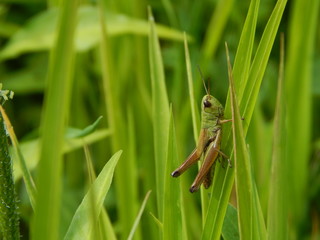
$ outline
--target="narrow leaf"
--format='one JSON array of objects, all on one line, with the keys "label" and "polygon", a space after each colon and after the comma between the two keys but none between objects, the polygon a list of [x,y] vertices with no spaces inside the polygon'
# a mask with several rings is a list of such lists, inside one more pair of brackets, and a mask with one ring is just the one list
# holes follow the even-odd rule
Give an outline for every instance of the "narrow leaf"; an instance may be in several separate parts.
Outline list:
[{"label": "narrow leaf", "polygon": [[[243,85],[238,83],[239,79],[235,78],[236,85],[240,86],[238,92],[243,92],[243,96],[239,98],[241,116],[245,117],[244,124],[244,134],[246,135],[251,118],[254,106],[257,100],[257,95],[260,89],[261,83],[274,41],[287,0],[279,0],[274,8],[267,24],[260,42],[253,62],[250,69],[247,81],[243,81]],[[232,189],[234,181],[234,169],[228,169],[225,171],[219,171],[218,167],[217,175],[213,185],[214,190],[212,195],[217,197],[218,199],[211,198],[209,206],[206,224],[210,225],[212,227],[205,228],[202,239],[219,239],[220,237],[223,221],[226,211],[228,202]],[[222,149],[230,156],[232,151],[230,133],[230,126],[226,126],[224,129],[224,135],[222,141]],[[248,60],[247,62],[238,61],[237,64],[240,64],[240,68],[247,69],[247,66],[241,64],[249,64]],[[248,34],[254,34],[254,29],[250,27],[246,28]],[[248,16],[246,20],[254,16],[254,12],[249,10]],[[230,111],[227,107],[224,115],[228,118],[230,115]],[[248,42],[247,49],[251,49],[253,42]],[[251,6],[257,10],[256,5],[252,4]],[[212,212],[214,213],[214,216],[209,216]],[[246,47],[244,43],[241,47]],[[238,50],[238,52],[242,52],[243,50]],[[219,183],[219,187],[215,186]],[[264,231],[262,226],[261,231]],[[240,37],[243,38],[245,34]],[[237,69],[239,66],[235,66]],[[221,191],[221,185],[223,186]]]},{"label": "narrow leaf", "polygon": [[102,116],[100,116],[94,123],[81,130],[76,129],[72,129],[72,131],[68,131],[66,135],[68,139],[69,138],[77,138],[86,136],[90,134],[95,131],[98,125],[102,118]]},{"label": "narrow leaf", "polygon": [[167,158],[165,170],[164,190],[163,213],[163,239],[182,239],[182,200],[180,184],[179,179],[174,179],[170,177],[170,174],[175,167],[179,164],[177,149],[174,123],[172,114],[172,110],[171,113],[169,135],[168,145]]},{"label": "narrow leaf", "polygon": [[240,114],[238,104],[236,97],[235,92],[232,74],[232,68],[230,62],[227,44],[226,45],[227,58],[228,66],[229,80],[232,117],[233,139],[233,144],[235,168],[235,178],[237,197],[238,212],[239,226],[240,238],[243,239],[248,239],[248,240],[253,238],[252,230],[253,226],[253,215],[252,217],[253,206],[251,169],[248,151],[247,152],[246,146]]},{"label": "narrow leaf", "polygon": [[133,237],[139,223],[144,210],[147,202],[151,193],[151,190],[149,190],[146,195],[143,201],[137,217],[134,223],[129,235],[127,239],[129,240],[133,239]]},{"label": "narrow leaf", "polygon": [[66,240],[79,239],[89,239],[94,223],[90,219],[90,211],[92,211],[91,204],[91,196],[95,196],[95,208],[98,216],[103,206],[103,203],[112,181],[114,170],[121,155],[123,151],[119,151],[114,154],[104,167],[99,175],[96,179],[86,195],[82,201],[76,212],[74,216],[64,239]]},{"label": "narrow leaf", "polygon": [[227,209],[226,216],[224,220],[224,222],[222,231],[222,235],[224,240],[236,240],[240,239],[238,226],[237,209],[230,204],[229,204]]},{"label": "narrow leaf", "polygon": [[[20,29],[14,34],[6,46],[2,50],[0,53],[0,59],[5,59],[12,58],[24,53],[37,51],[48,50],[52,48],[56,34],[55,31],[57,25],[59,10],[55,8],[50,8],[49,10],[42,12],[31,19]],[[100,40],[100,32],[99,15],[97,15],[97,8],[92,6],[82,6],[79,10],[79,23],[76,32],[75,46],[77,51],[86,51],[98,44]],[[148,22],[144,20],[129,17],[129,16],[109,12],[105,14],[108,25],[108,34],[112,36],[124,34],[134,34],[147,36],[148,32]],[[183,34],[177,30],[161,25],[157,25],[156,27],[160,37],[169,39],[183,41]]]},{"label": "narrow leaf", "polygon": [[153,119],[154,145],[155,157],[156,175],[157,195],[158,213],[159,211],[160,220],[162,220],[163,207],[164,191],[164,175],[165,165],[167,154],[167,150],[163,148],[168,145],[169,117],[169,107],[168,100],[165,83],[165,79],[160,47],[153,16],[150,7],[149,10],[149,21],[150,25],[149,42],[149,51],[150,71],[152,87],[152,101],[153,113],[152,111]]},{"label": "narrow leaf", "polygon": [[[234,170],[228,168],[227,170],[220,173],[219,168],[217,169],[213,184],[213,192],[209,204],[208,213],[206,219],[204,230],[202,235],[202,239],[220,239],[222,228],[230,194],[234,180]],[[242,32],[238,47],[234,69],[239,69],[244,70],[250,68],[251,60],[251,53],[250,49],[253,47],[257,17],[260,1],[258,0],[252,0],[249,8]],[[222,148],[227,154],[231,155],[231,126],[225,124],[223,131],[225,136],[223,136],[222,143]],[[240,86],[239,89],[244,88],[246,85],[241,86],[239,82],[241,78],[240,71],[235,70],[235,82],[236,86]],[[228,96],[225,109],[225,114],[226,118],[230,118],[231,115],[230,110],[230,105],[229,96]],[[242,77],[247,79],[247,74]],[[245,56],[242,58],[239,56]],[[245,84],[245,80],[243,80],[244,84]]]},{"label": "narrow leaf", "polygon": [[68,119],[68,113],[71,96],[71,89],[73,77],[74,59],[74,36],[77,20],[77,14],[78,0],[61,1],[61,11],[59,17],[58,32],[54,47],[51,53],[50,63],[47,82],[48,84],[47,92],[45,96],[44,111],[41,125],[42,143],[38,172],[37,185],[38,192],[34,220],[32,224],[32,238],[36,240],[45,240],[58,239],[60,214],[61,186],[62,180],[61,176],[62,170],[62,158],[63,154],[62,150],[66,119]]},{"label": "narrow leaf", "polygon": [[[17,154],[16,153],[16,158],[19,164],[18,164],[20,172],[23,177],[24,183],[25,181],[26,188],[31,205],[33,209],[35,208],[36,190],[35,184],[26,163],[25,159],[23,155],[19,144],[12,125],[9,119],[2,106],[0,104],[0,111],[6,125],[6,128],[9,134],[14,149]],[[17,173],[15,170],[14,173],[15,180],[17,177]],[[14,158],[12,158],[13,163],[14,162]]]},{"label": "narrow leaf", "polygon": [[[63,154],[68,153],[80,148],[81,148],[86,144],[90,144],[101,140],[111,135],[111,131],[108,129],[100,129],[82,138],[68,139],[64,138],[63,149]],[[40,142],[39,138],[34,140],[31,140],[20,144],[21,154],[20,158],[23,156],[26,166],[30,171],[34,169],[37,165],[39,161],[40,153]],[[13,160],[14,164],[13,167],[15,174],[14,176],[16,181],[22,177],[24,169],[20,162],[19,156],[14,156]]]},{"label": "narrow leaf", "polygon": [[289,197],[290,232],[294,238],[300,238],[297,236],[297,224],[300,224],[307,210],[306,195],[306,189],[309,187],[308,182],[311,140],[313,135],[312,122],[312,113],[313,109],[312,102],[312,77],[317,78],[313,71],[313,57],[319,44],[318,36],[319,30],[319,20],[320,0],[314,0],[304,1],[302,0],[295,0],[291,6],[289,31],[288,38],[287,59],[285,68],[285,72],[286,110],[286,124],[287,128],[286,135],[286,161],[290,163],[290,167],[286,169],[286,173],[290,182]]},{"label": "narrow leaf", "polygon": [[284,77],[283,79],[284,71],[284,34],[281,35],[280,50],[280,61],[278,82],[277,99],[274,122],[273,145],[272,164],[271,168],[269,201],[268,212],[268,239],[287,239],[287,228],[288,220],[286,199],[289,199],[287,193],[287,181],[288,177],[286,168],[289,167],[285,155],[285,134],[286,136],[285,128],[285,100]]}]

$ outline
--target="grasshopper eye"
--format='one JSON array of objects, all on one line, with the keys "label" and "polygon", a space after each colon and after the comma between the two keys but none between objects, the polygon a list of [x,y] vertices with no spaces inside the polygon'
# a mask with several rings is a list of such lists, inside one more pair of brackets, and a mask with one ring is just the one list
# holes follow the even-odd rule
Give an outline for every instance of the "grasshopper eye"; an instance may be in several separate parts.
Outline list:
[{"label": "grasshopper eye", "polygon": [[211,107],[211,103],[207,100],[206,100],[203,102],[204,106],[205,107]]}]

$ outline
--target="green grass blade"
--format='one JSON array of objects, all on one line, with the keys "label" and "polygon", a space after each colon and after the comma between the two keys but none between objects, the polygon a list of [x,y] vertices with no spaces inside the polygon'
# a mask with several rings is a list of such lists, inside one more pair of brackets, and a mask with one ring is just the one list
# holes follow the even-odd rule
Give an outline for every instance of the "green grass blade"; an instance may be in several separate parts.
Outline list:
[{"label": "green grass blade", "polygon": [[[83,147],[85,143],[89,145],[89,144],[97,142],[102,140],[111,135],[111,131],[108,129],[100,129],[85,137],[82,138],[68,139],[65,137],[63,145],[63,154],[69,153]],[[34,140],[31,140],[20,144],[21,152],[25,160],[26,165],[30,172],[32,170],[38,165],[40,154],[40,142],[39,138]],[[23,170],[21,168],[19,161],[15,155],[13,160],[14,164],[13,167],[15,174],[15,181],[19,180],[23,175]]]},{"label": "green grass blade", "polygon": [[[279,0],[276,4],[267,24],[264,31],[256,53],[253,61],[251,66],[247,84],[245,85],[245,89],[242,98],[239,98],[241,113],[244,113],[246,120],[245,122],[249,123],[250,122],[261,84],[263,77],[269,58],[278,29],[287,1],[288,0]],[[249,128],[245,124],[245,129]]]},{"label": "green grass blade", "polygon": [[296,224],[299,224],[305,213],[306,209],[306,192],[308,181],[309,162],[312,131],[312,121],[311,117],[312,105],[312,61],[312,57],[316,48],[315,47],[316,34],[319,29],[319,0],[313,0],[307,1],[295,0],[292,5],[291,24],[289,29],[287,57],[287,61],[285,69],[285,75],[287,110],[287,155],[287,159],[290,163],[290,167],[286,171],[289,176],[290,181],[289,204],[289,214],[292,218],[290,229],[294,236],[297,229]]},{"label": "green grass blade", "polygon": [[[131,201],[131,207],[132,215],[136,215],[139,210],[139,204],[138,195],[139,191],[138,174],[137,160],[136,145],[139,145],[139,143],[136,143],[137,136],[136,135],[135,128],[134,115],[132,111],[132,108],[128,108],[128,113],[127,132],[128,130],[127,137],[128,145],[126,162],[125,163],[125,167],[130,170],[126,173],[127,177],[125,181],[125,185],[123,190],[127,192],[127,196],[131,196],[131,199],[136,199],[136,201]],[[141,239],[141,229],[137,224],[134,231],[135,239]],[[137,217],[133,216],[131,217],[132,223],[137,223]],[[133,231],[132,227],[128,235]],[[140,210],[141,212],[141,207]]]},{"label": "green grass blade", "polygon": [[[16,57],[24,53],[38,51],[48,50],[52,48],[56,34],[54,31],[57,25],[59,12],[54,7],[30,19],[25,26],[18,30],[12,37],[6,46],[0,51],[0,58],[2,60]],[[96,46],[100,40],[100,32],[99,15],[97,15],[98,7],[88,6],[82,6],[79,10],[79,23],[76,32],[76,36],[75,47],[77,51],[86,51]],[[142,35],[147,36],[149,27],[147,21],[134,18],[125,15],[110,13],[110,12],[104,15],[108,24],[108,35],[112,36],[130,34]],[[156,25],[159,37],[174,40],[183,41],[183,33],[163,25]]]},{"label": "green grass blade", "polygon": [[224,220],[224,222],[222,232],[223,239],[228,240],[236,240],[240,239],[238,226],[237,209],[231,205],[229,204],[227,209],[226,216]]},{"label": "green grass blade", "polygon": [[233,138],[235,165],[235,178],[237,198],[240,239],[266,239],[266,233],[265,226],[258,195],[253,178],[251,162],[250,163],[249,153],[246,145],[242,122],[242,118],[239,109],[233,81],[232,72],[227,45],[226,46],[228,67],[230,90],[232,118]]},{"label": "green grass blade", "polygon": [[159,219],[162,220],[163,207],[164,191],[164,176],[165,164],[167,156],[166,150],[165,146],[167,146],[168,139],[169,123],[169,117],[170,119],[169,110],[168,99],[166,90],[165,81],[164,71],[159,43],[155,27],[154,19],[151,12],[151,10],[149,7],[149,20],[150,24],[149,45],[149,53],[150,69],[152,90],[153,122],[154,142],[155,160],[156,172],[157,200]]},{"label": "green grass blade", "polygon": [[151,189],[150,191],[148,191],[143,201],[137,217],[134,223],[129,235],[127,239],[129,240],[133,239],[133,237],[139,223],[144,210],[147,202],[151,193]]},{"label": "green grass blade", "polygon": [[[217,168],[217,173],[213,183],[213,193],[209,203],[208,213],[206,219],[204,230],[202,235],[202,239],[219,239],[224,220],[224,216],[228,204],[229,196],[233,183],[233,177],[225,178],[223,173],[219,174],[219,168]],[[251,53],[250,49],[252,49],[255,35],[255,27],[257,19],[257,14],[259,6],[259,0],[253,0],[250,5],[245,23],[242,32],[237,52],[235,66],[234,65],[235,82],[236,86],[241,86],[238,82],[241,78],[246,79],[248,75],[241,75],[246,72],[241,73],[240,69],[250,69],[251,60]],[[224,131],[229,137],[223,137],[222,146],[223,151],[228,146],[225,142],[230,141],[231,125],[226,125]],[[230,103],[228,95],[225,111],[226,118],[230,118]],[[228,169],[227,173],[233,176],[233,169]],[[224,193],[225,185],[228,188]],[[242,58],[239,56],[245,56]]]},{"label": "green grass blade", "polygon": [[233,1],[235,0],[219,0],[217,3],[214,13],[212,15],[205,37],[202,49],[202,51],[204,55],[204,59],[209,59],[213,56],[215,52],[221,37],[231,11],[233,6]]},{"label": "green grass blade", "polygon": [[84,137],[94,132],[96,129],[98,125],[102,118],[102,116],[100,116],[94,123],[90,125],[85,128],[80,130],[76,129],[71,129],[74,131],[70,131],[67,133],[67,137],[70,138],[77,138]]},{"label": "green grass blade", "polygon": [[91,199],[92,195],[95,196],[95,208],[97,212],[97,217],[100,212],[103,205],[104,200],[109,189],[112,181],[114,170],[121,155],[122,151],[116,152],[104,167],[99,175],[96,179],[81,203],[76,212],[71,223],[64,239],[66,240],[79,239],[88,239],[92,232],[93,228],[93,223],[90,218],[91,213],[92,209],[92,203]]},{"label": "green grass blade", "polygon": [[[38,189],[38,193],[36,201],[36,209],[33,224],[32,235],[34,239],[58,239],[59,223],[61,182],[62,158],[63,154],[62,152],[65,124],[68,114],[68,109],[70,100],[74,61],[74,53],[73,49],[74,35],[76,24],[77,9],[78,1],[62,1],[61,14],[59,18],[58,33],[55,45],[51,53],[50,66],[48,76],[48,91],[45,97],[44,112],[41,131],[42,131],[42,146],[38,171],[37,185]],[[48,195],[48,189],[50,190]]]},{"label": "green grass blade", "polygon": [[[195,99],[194,94],[194,89],[193,85],[192,72],[190,58],[189,50],[187,42],[187,38],[185,34],[184,45],[185,53],[186,65],[188,82],[189,96],[191,108],[192,121],[193,129],[193,133],[195,141],[195,145],[196,144],[198,143],[199,133],[199,127],[200,121],[199,116],[200,116]],[[200,189],[201,193],[201,202],[202,220],[202,224],[204,224],[204,222],[207,210],[208,203],[208,199],[205,192],[204,192],[203,188]],[[199,161],[198,165],[199,170],[201,166],[201,161]]]},{"label": "green grass blade", "polygon": [[[237,83],[240,79],[235,78],[236,83],[240,85],[240,89],[236,92],[243,92],[243,97],[239,96],[240,110],[245,118],[244,131],[246,135],[251,118],[254,106],[256,102],[261,83],[269,57],[284,9],[287,1],[285,0],[279,0],[274,8],[272,13],[266,26],[249,72],[248,78],[247,84],[241,84]],[[203,239],[215,239],[219,239],[223,221],[234,180],[234,169],[229,169],[225,172],[219,171],[218,168],[216,179],[219,179],[213,183],[214,192],[213,190],[213,196],[217,196],[218,200],[212,199],[209,205],[208,212],[213,212],[216,214],[208,219],[209,213],[207,218],[208,224],[213,227],[207,231],[206,227],[203,235]],[[230,126],[224,126],[224,136],[222,140],[222,148],[229,156],[231,152]],[[225,113],[227,119],[230,115],[230,110],[226,106]],[[221,190],[221,186],[215,187],[217,183],[223,185],[223,191]],[[253,47],[248,43],[247,49],[249,49]],[[247,68],[246,66],[242,66],[243,70]],[[255,34],[249,31],[248,34]],[[237,64],[241,64],[240,60]],[[252,27],[251,30],[255,30]]]},{"label": "green grass blade", "polygon": [[231,104],[232,118],[233,140],[233,145],[235,168],[235,182],[237,197],[239,227],[240,239],[253,239],[253,190],[252,181],[251,168],[248,151],[246,147],[245,139],[243,129],[238,103],[235,92],[232,74],[232,68],[230,62],[228,50],[227,45],[226,45],[228,68],[229,77],[230,93]]},{"label": "green grass blade", "polygon": [[[238,97],[242,96],[244,89],[241,85],[245,86],[247,81],[251,64],[253,44],[254,44],[254,40],[259,9],[260,4],[260,0],[251,1],[248,13],[241,35],[238,46],[236,56],[235,56],[233,72],[234,79],[237,79],[234,84],[235,84],[235,90],[240,92],[236,92]],[[227,107],[230,106],[230,102],[227,98],[226,109],[230,109]]]},{"label": "green grass blade", "polygon": [[191,108],[191,112],[193,129],[193,133],[195,141],[196,144],[198,140],[199,126],[200,121],[199,116],[199,112],[195,101],[194,92],[193,81],[192,76],[192,72],[190,58],[189,50],[187,42],[187,37],[185,33],[184,36],[184,42],[185,56],[186,62],[187,76],[188,82],[189,96]]},{"label": "green grass blade", "polygon": [[100,217],[100,222],[103,227],[101,231],[102,239],[115,240],[117,239],[116,236],[114,229],[108,214],[104,208],[103,207]]},{"label": "green grass blade", "polygon": [[288,239],[288,216],[286,199],[288,199],[287,191],[287,187],[289,183],[286,169],[290,167],[285,156],[285,137],[286,133],[285,120],[285,94],[283,74],[284,74],[284,42],[283,35],[281,35],[280,60],[279,75],[278,82],[277,99],[274,122],[273,145],[272,163],[271,170],[268,215],[268,239]]},{"label": "green grass blade", "polygon": [[179,179],[174,179],[170,177],[170,174],[175,167],[179,165],[176,137],[174,123],[172,112],[171,112],[169,133],[168,148],[167,154],[167,158],[165,170],[164,190],[163,213],[163,239],[182,239],[182,197],[181,192],[180,183]]},{"label": "green grass blade", "polygon": [[[9,134],[13,147],[16,153],[16,157],[18,165],[19,168],[22,174],[24,182],[25,182],[26,188],[31,205],[33,209],[35,209],[36,189],[34,181],[28,168],[24,157],[15,133],[10,121],[2,106],[0,106],[0,111],[6,126],[6,128]],[[15,174],[15,180],[16,178],[16,173],[14,170]],[[14,162],[13,158],[12,161]]]},{"label": "green grass blade", "polygon": [[[108,20],[104,13],[106,8],[104,1],[100,1],[99,9],[100,21],[101,43],[101,49],[103,82],[103,86],[105,105],[108,118],[108,123],[113,132],[111,145],[114,152],[120,149],[124,150],[123,161],[119,162],[117,169],[115,173],[116,184],[115,184],[117,200],[117,208],[121,231],[120,234],[120,238],[124,238],[129,234],[137,212],[138,212],[137,187],[137,180],[134,175],[135,170],[128,167],[127,162],[131,166],[134,156],[129,156],[131,150],[128,146],[128,141],[130,145],[131,137],[127,133],[132,133],[130,119],[129,122],[129,132],[126,126],[125,110],[119,110],[118,102],[121,102],[119,90],[118,86],[122,86],[121,79],[116,73],[113,56],[113,47],[108,30],[110,25]],[[131,199],[132,204],[128,204],[128,199]],[[132,157],[130,160],[126,161],[127,157]]]}]

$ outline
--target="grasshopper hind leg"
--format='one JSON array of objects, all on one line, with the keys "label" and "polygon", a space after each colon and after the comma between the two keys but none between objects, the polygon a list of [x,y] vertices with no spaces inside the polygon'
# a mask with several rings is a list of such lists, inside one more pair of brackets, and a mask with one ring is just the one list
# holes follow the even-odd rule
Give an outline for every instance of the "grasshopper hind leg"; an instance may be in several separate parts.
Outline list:
[{"label": "grasshopper hind leg", "polygon": [[195,163],[199,160],[201,154],[199,154],[199,152],[196,148],[189,156],[183,164],[171,173],[172,178],[173,177],[177,177],[179,176],[189,168]]},{"label": "grasshopper hind leg", "polygon": [[198,190],[200,186],[204,181],[204,180],[210,178],[208,177],[211,173],[211,169],[215,161],[218,156],[218,148],[216,148],[216,142],[211,142],[206,152],[203,164],[200,169],[190,189],[191,194],[192,193]]},{"label": "grasshopper hind leg", "polygon": [[211,186],[215,170],[215,166],[216,162],[214,162],[214,163],[207,174],[206,174],[205,178],[203,182],[203,186],[207,189]]}]

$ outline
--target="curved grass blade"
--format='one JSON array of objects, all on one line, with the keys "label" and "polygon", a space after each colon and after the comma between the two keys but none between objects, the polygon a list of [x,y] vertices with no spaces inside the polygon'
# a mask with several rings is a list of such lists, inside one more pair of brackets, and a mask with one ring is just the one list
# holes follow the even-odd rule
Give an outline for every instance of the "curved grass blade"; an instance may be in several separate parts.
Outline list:
[{"label": "curved grass blade", "polygon": [[[51,49],[54,43],[53,40],[55,37],[55,31],[58,19],[58,9],[51,8],[30,19],[30,21],[13,35],[6,46],[0,51],[0,59],[4,60],[5,59],[13,58],[21,54],[29,52],[48,50]],[[75,46],[77,51],[86,51],[98,44],[100,40],[100,30],[99,15],[97,15],[97,8],[90,6],[82,6],[79,10],[79,23],[76,32]],[[105,14],[108,25],[108,34],[111,36],[126,34],[148,35],[148,30],[149,26],[147,21],[129,17],[125,15],[110,13],[111,12]],[[156,27],[160,37],[173,40],[183,41],[183,34],[177,30],[161,25],[156,25]]]},{"label": "curved grass blade", "polygon": [[95,207],[94,207],[97,212],[96,216],[98,216],[103,206],[103,203],[112,181],[114,170],[121,155],[122,151],[121,150],[116,153],[111,158],[104,167],[101,172],[92,185],[77,210],[74,216],[64,239],[66,240],[79,239],[87,239],[91,236],[91,232],[93,228],[93,223],[90,219],[92,208],[91,195],[95,197]]},{"label": "curved grass blade", "polygon": [[[108,129],[100,129],[82,138],[68,139],[64,139],[63,148],[63,154],[71,152],[84,146],[84,144],[90,144],[101,140],[111,135],[111,131]],[[40,142],[39,138],[34,140],[31,140],[20,144],[20,148],[21,154],[20,158],[23,157],[27,168],[31,171],[36,167],[39,161],[40,153]],[[21,163],[19,163],[21,159],[18,159],[19,156],[14,156],[13,160],[14,164],[13,167],[15,175],[14,176],[16,181],[18,180],[24,175]]]},{"label": "curved grass blade", "polygon": [[67,135],[66,133],[67,138],[75,138],[84,137],[94,132],[96,129],[98,125],[102,118],[102,116],[100,116],[94,123],[81,130],[75,129],[72,131],[67,132]]}]

